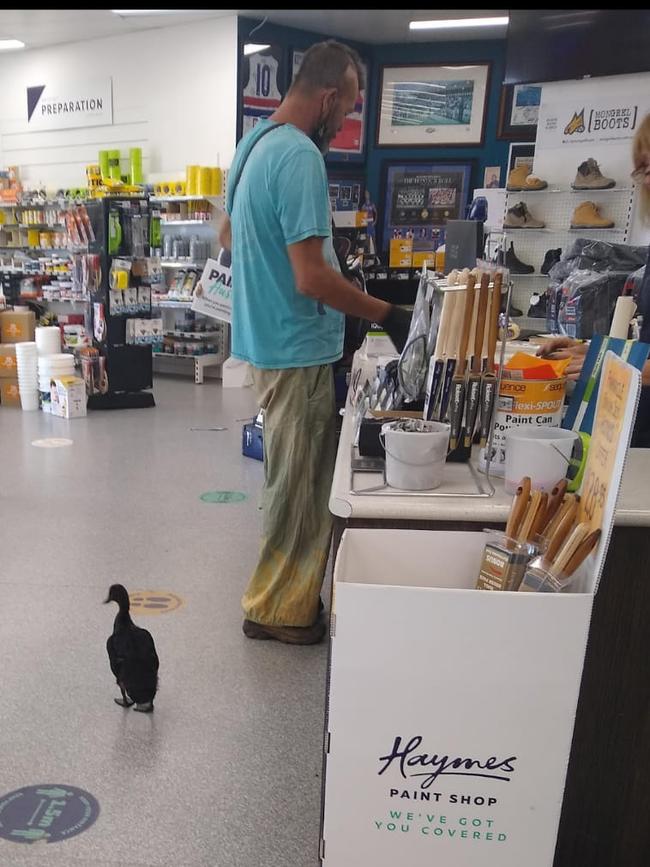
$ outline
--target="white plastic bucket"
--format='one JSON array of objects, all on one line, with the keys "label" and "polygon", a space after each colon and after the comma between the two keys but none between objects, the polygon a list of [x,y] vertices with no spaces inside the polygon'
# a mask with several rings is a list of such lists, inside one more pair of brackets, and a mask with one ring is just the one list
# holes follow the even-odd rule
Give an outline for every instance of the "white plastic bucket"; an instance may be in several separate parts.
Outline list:
[{"label": "white plastic bucket", "polygon": [[[396,420],[383,425],[381,430],[386,456],[386,480],[389,486],[404,490],[429,490],[437,488],[442,481],[450,434],[450,425],[438,422],[409,420]],[[415,426],[414,421],[417,425],[418,430],[403,430],[405,425]]]},{"label": "white plastic bucket", "polygon": [[530,476],[532,488],[550,492],[555,484],[566,476],[571,456],[578,437],[576,431],[548,427],[514,429],[507,432],[505,439],[506,444],[505,469],[505,491],[514,494],[523,476]]}]

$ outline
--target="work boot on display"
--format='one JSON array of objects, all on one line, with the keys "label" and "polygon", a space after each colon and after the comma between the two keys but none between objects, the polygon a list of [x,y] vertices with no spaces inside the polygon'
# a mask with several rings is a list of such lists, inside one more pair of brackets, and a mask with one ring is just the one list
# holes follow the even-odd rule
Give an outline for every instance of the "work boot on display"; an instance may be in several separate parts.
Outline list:
[{"label": "work boot on display", "polygon": [[614,179],[603,176],[596,160],[592,158],[587,158],[578,168],[575,180],[571,186],[577,190],[596,190],[609,189],[614,187],[616,183]]},{"label": "work boot on display", "polygon": [[525,274],[530,274],[534,272],[534,268],[535,267],[521,261],[516,255],[514,251],[514,245],[511,241],[510,246],[505,255],[505,266],[509,269],[511,273],[520,275]]},{"label": "work boot on display", "polygon": [[556,248],[547,250],[542,264],[540,268],[540,272],[545,275],[548,275],[550,270],[561,258],[562,248]]},{"label": "work boot on display", "polygon": [[530,318],[540,318],[545,319],[546,317],[547,299],[546,294],[533,293],[529,302],[529,307],[527,315]]},{"label": "work boot on display", "polygon": [[513,169],[509,174],[506,187],[507,191],[528,191],[541,190],[547,188],[547,182],[530,173],[527,165],[522,165]]},{"label": "work boot on display", "polygon": [[582,228],[586,229],[593,228],[611,228],[615,226],[614,222],[601,216],[598,205],[590,201],[582,202],[575,210],[571,220],[571,228],[577,229]]},{"label": "work boot on display", "polygon": [[504,228],[520,228],[524,229],[531,228],[537,229],[545,227],[545,223],[535,218],[530,212],[524,202],[519,202],[518,204],[508,209],[504,223]]}]

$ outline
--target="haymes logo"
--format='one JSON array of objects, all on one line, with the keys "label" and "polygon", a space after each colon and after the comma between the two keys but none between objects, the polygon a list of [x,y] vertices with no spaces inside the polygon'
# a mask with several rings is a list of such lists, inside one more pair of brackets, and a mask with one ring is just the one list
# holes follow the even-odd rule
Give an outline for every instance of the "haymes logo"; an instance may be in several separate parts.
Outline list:
[{"label": "haymes logo", "polygon": [[585,133],[584,106],[579,113],[575,112],[571,120],[564,129],[564,135],[572,135],[575,133]]},{"label": "haymes logo", "polygon": [[[514,771],[515,756],[501,759],[493,756],[483,760],[470,758],[452,757],[445,755],[429,754],[425,752],[416,752],[423,741],[423,737],[418,735],[410,739],[406,745],[402,747],[402,737],[396,736],[390,752],[378,759],[383,765],[377,773],[381,776],[395,761],[398,765],[401,775],[405,779],[412,777],[422,777],[421,789],[429,788],[438,777],[445,775],[473,776],[509,782]],[[428,770],[418,771],[412,770],[420,767]]]}]

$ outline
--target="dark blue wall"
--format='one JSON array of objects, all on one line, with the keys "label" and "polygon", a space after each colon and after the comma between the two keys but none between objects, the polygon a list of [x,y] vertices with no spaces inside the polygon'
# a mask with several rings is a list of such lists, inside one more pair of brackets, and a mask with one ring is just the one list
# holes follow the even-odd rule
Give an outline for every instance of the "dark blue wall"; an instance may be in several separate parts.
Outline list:
[{"label": "dark blue wall", "polygon": [[[474,161],[469,190],[483,186],[484,168],[493,165],[501,165],[501,184],[504,185],[509,143],[496,138],[499,113],[501,86],[504,76],[506,40],[491,40],[468,42],[442,42],[374,45],[342,40],[356,48],[369,65],[369,79],[367,93],[366,161],[364,166],[328,161],[333,167],[365,168],[367,184],[374,201],[381,207],[382,163],[388,160],[435,160]],[[388,148],[376,146],[377,113],[382,65],[417,63],[470,63],[480,61],[491,62],[489,89],[483,145],[479,147]],[[328,37],[321,34],[266,23],[253,34],[250,41],[277,44],[285,49],[285,68],[289,69],[291,48],[303,49]],[[239,17],[240,54],[250,32],[260,22]]]}]

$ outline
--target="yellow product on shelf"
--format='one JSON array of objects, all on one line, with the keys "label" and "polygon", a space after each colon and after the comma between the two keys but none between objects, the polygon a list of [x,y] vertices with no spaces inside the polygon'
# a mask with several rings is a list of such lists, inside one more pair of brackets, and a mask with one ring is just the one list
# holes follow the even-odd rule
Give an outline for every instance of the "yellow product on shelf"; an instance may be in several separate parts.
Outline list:
[{"label": "yellow product on shelf", "polygon": [[199,179],[199,170],[201,168],[197,165],[188,165],[186,168],[186,195],[198,195]]},{"label": "yellow product on shelf", "polygon": [[223,189],[223,175],[222,170],[218,167],[211,167],[211,195],[216,196],[221,196]]},{"label": "yellow product on shelf", "polygon": [[199,169],[198,184],[198,192],[200,196],[211,195],[212,185],[212,170],[208,167],[201,166]]},{"label": "yellow product on shelf", "polygon": [[175,181],[172,188],[173,195],[178,196],[182,196],[186,195],[186,182],[182,181]]}]

